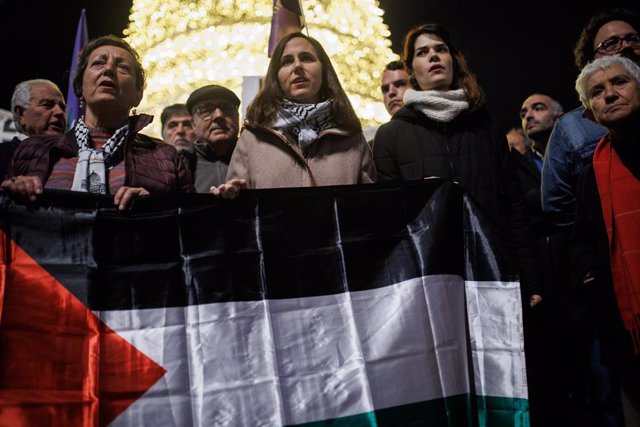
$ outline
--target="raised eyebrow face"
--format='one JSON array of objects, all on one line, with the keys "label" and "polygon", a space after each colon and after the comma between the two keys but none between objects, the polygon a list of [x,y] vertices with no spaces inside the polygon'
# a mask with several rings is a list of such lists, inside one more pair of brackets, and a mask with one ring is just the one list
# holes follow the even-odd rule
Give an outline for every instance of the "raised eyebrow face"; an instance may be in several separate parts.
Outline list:
[{"label": "raised eyebrow face", "polygon": [[[119,66],[123,66],[128,70],[133,69],[134,64],[131,58],[129,58],[126,54],[122,54],[118,53],[115,57],[115,64]],[[89,63],[91,66],[97,62],[107,62],[110,55],[106,52],[102,52],[94,57],[90,58]]]},{"label": "raised eyebrow face", "polygon": [[170,128],[178,126],[180,123],[184,126],[192,126],[192,121],[188,119],[176,119],[174,120],[169,120],[167,123],[167,127]]},{"label": "raised eyebrow face", "polygon": [[[632,79],[628,75],[624,73],[620,73],[613,76],[607,80],[609,82],[614,85],[623,83],[627,83]],[[589,89],[588,93],[591,98],[601,93],[605,86],[605,82],[601,82],[596,84]]]},{"label": "raised eyebrow face", "polygon": [[428,45],[428,44],[420,46],[415,49],[415,53],[416,55],[420,53],[424,53],[428,52],[432,47],[436,52],[448,51],[448,47],[446,43],[442,42],[431,45]]},{"label": "raised eyebrow face", "polygon": [[42,98],[37,102],[36,106],[43,107],[49,110],[53,109],[56,105],[59,105],[62,110],[66,110],[66,104],[63,100],[59,100],[51,98]]},{"label": "raised eyebrow face", "polygon": [[541,102],[537,102],[532,104],[529,108],[527,107],[523,107],[520,112],[520,117],[524,117],[529,110],[543,110],[548,109],[548,107],[545,103]]},{"label": "raised eyebrow face", "polygon": [[405,86],[408,82],[408,80],[404,79],[400,79],[394,81],[389,84],[382,85],[381,88],[382,92],[385,93],[389,91],[390,87],[390,85],[392,85],[397,88],[399,88]]}]

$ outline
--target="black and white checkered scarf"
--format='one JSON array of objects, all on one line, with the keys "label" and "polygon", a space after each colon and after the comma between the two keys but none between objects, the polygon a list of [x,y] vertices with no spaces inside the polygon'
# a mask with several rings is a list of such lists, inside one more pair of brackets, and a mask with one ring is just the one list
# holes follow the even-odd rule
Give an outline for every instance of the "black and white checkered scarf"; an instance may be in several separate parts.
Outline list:
[{"label": "black and white checkered scarf", "polygon": [[82,116],[76,122],[74,128],[75,135],[79,147],[78,154],[78,158],[71,190],[76,191],[103,194],[107,194],[107,180],[106,171],[110,164],[112,157],[123,144],[128,134],[129,128],[128,123],[116,130],[112,136],[105,143],[101,151],[96,150],[91,148],[89,144],[89,130],[86,126]]},{"label": "black and white checkered scarf", "polygon": [[318,137],[320,132],[324,130],[337,127],[332,119],[332,101],[328,100],[315,104],[300,104],[285,100],[279,107],[277,119],[273,126],[277,130],[283,133],[287,133],[292,135],[297,139],[298,145],[303,154],[306,155],[309,147]]}]

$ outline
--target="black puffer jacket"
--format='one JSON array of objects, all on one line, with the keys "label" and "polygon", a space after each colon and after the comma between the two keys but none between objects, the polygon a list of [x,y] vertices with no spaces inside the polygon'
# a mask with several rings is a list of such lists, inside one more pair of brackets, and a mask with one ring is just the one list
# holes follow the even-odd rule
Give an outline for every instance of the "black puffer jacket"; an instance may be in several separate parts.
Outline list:
[{"label": "black puffer jacket", "polygon": [[402,180],[412,180],[434,177],[459,183],[477,204],[491,223],[500,230],[517,250],[523,285],[526,295],[540,294],[539,278],[536,270],[538,263],[534,253],[535,239],[531,227],[531,223],[503,129],[483,110],[464,112],[449,123],[436,122],[408,105],[399,110],[390,121],[379,128],[374,139],[373,152],[379,182]]}]

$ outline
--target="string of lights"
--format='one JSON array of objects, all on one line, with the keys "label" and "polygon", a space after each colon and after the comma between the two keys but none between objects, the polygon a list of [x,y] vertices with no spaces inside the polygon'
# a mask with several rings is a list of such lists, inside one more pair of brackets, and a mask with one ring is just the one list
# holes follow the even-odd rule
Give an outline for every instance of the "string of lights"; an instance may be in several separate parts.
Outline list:
[{"label": "string of lights", "polygon": [[[148,78],[144,98],[138,110],[159,116],[163,107],[178,102],[184,102],[190,93],[198,87],[214,82],[230,88],[241,98],[242,76],[264,76],[268,66],[267,48],[273,4],[272,0],[133,0],[129,26],[124,31],[126,38],[139,53]],[[391,50],[390,32],[382,17],[384,13],[377,0],[304,0],[302,4],[309,35],[319,40],[329,55],[355,110],[364,126],[373,126],[387,121],[389,117],[382,102],[379,88],[381,73],[387,62],[398,58]],[[160,134],[160,124],[156,123],[153,132]]]}]

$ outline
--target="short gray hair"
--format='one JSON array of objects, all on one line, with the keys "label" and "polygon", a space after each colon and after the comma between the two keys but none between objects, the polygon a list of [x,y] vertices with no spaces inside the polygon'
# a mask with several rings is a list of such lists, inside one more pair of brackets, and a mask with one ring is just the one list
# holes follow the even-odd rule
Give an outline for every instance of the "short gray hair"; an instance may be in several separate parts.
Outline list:
[{"label": "short gray hair", "polygon": [[589,63],[583,68],[576,81],[575,88],[582,104],[585,108],[589,108],[589,96],[587,92],[587,81],[597,72],[609,69],[616,65],[622,65],[636,81],[640,87],[640,67],[633,61],[625,57],[615,55],[613,56],[603,56]]},{"label": "short gray hair", "polygon": [[45,79],[33,79],[19,83],[15,88],[11,100],[11,111],[12,111],[15,128],[18,132],[25,133],[27,132],[21,125],[16,112],[16,106],[20,106],[24,108],[28,107],[31,100],[31,92],[32,86],[39,84],[51,86],[59,92],[62,93],[57,85],[52,81]]},{"label": "short gray hair", "polygon": [[564,113],[564,110],[562,106],[558,101],[553,98],[549,97],[551,101],[550,103],[550,107],[553,113],[558,116]]}]

